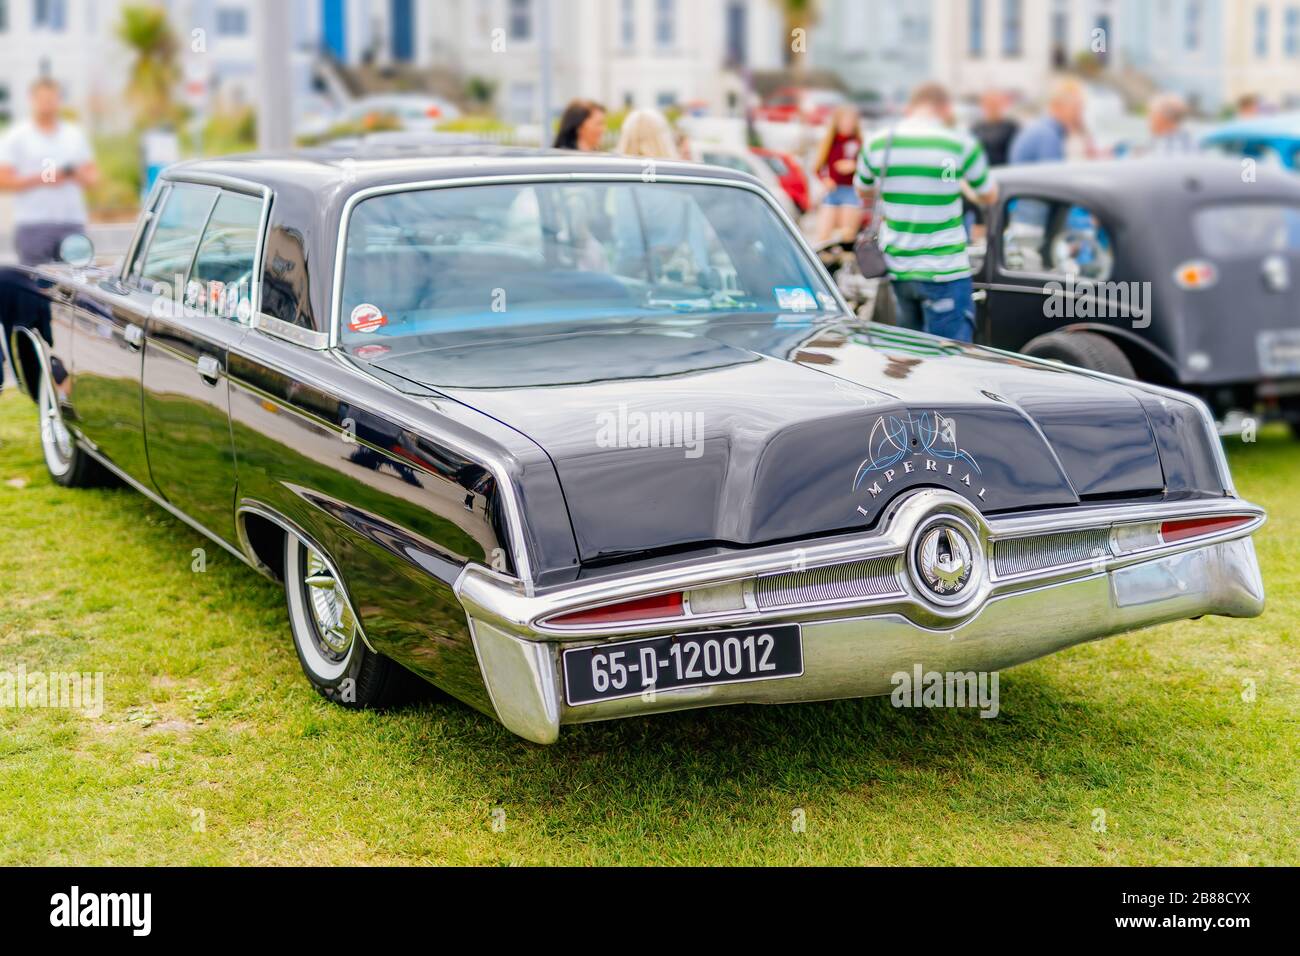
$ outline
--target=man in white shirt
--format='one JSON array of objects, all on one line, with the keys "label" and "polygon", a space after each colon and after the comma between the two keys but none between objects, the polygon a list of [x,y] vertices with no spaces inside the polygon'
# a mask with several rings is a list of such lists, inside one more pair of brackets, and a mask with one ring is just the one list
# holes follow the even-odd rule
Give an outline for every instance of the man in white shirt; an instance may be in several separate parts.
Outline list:
[{"label": "man in white shirt", "polygon": [[18,123],[0,137],[0,190],[14,194],[15,241],[21,264],[35,264],[55,259],[60,243],[69,235],[84,231],[87,217],[83,189],[95,185],[99,175],[89,143],[79,127],[60,119],[61,99],[58,83],[44,76],[33,83],[30,92],[31,117]]}]

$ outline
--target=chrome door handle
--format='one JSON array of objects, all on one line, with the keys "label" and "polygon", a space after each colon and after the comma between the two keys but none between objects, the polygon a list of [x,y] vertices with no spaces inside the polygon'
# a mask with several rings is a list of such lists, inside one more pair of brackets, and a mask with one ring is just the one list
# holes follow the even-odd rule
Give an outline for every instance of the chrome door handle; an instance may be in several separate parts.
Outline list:
[{"label": "chrome door handle", "polygon": [[144,330],[142,326],[134,325],[128,325],[123,332],[123,337],[128,347],[131,351],[139,351],[144,341]]},{"label": "chrome door handle", "polygon": [[205,354],[198,359],[196,366],[199,375],[207,384],[215,386],[219,381],[221,373],[221,365],[216,357]]}]

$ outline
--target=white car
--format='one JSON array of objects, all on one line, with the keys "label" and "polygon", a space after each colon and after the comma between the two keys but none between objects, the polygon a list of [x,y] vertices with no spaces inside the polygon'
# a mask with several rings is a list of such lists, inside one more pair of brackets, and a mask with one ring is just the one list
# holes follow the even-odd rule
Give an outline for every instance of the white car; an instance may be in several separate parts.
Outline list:
[{"label": "white car", "polygon": [[758,179],[791,219],[798,223],[800,214],[794,203],[781,185],[776,175],[763,159],[748,150],[720,144],[693,144],[691,157],[697,162],[724,167],[751,175]]}]

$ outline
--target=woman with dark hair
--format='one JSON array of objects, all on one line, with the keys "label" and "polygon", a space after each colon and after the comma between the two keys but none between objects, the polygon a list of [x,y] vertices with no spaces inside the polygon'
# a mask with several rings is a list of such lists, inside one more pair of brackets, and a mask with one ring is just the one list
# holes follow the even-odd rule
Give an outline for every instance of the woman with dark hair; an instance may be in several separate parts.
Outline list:
[{"label": "woman with dark hair", "polygon": [[599,149],[605,133],[605,109],[599,104],[590,100],[573,100],[566,108],[561,118],[558,131],[553,144],[554,148],[584,151],[595,151]]}]

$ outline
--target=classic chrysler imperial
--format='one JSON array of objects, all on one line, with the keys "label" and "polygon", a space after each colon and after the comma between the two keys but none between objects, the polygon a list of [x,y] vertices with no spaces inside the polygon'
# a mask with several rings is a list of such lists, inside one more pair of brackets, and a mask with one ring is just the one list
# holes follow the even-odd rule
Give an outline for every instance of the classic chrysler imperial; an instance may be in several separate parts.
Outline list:
[{"label": "classic chrysler imperial", "polygon": [[52,479],[70,487],[117,479],[135,488],[285,588],[291,635],[306,676],[325,697],[353,707],[391,702],[414,673],[535,742],[553,742],[563,724],[722,704],[805,701],[888,693],[899,670],[982,671],[1010,666],[1084,641],[1180,618],[1259,615],[1264,599],[1251,537],[1264,513],[1237,496],[1206,406],[1182,393],[857,320],[772,197],[745,175],[713,167],[459,146],[433,151],[318,152],[191,162],[170,168],[153,192],[124,261],[96,268],[71,246],[61,265],[5,271],[0,286],[19,384],[39,407],[40,438]]}]

